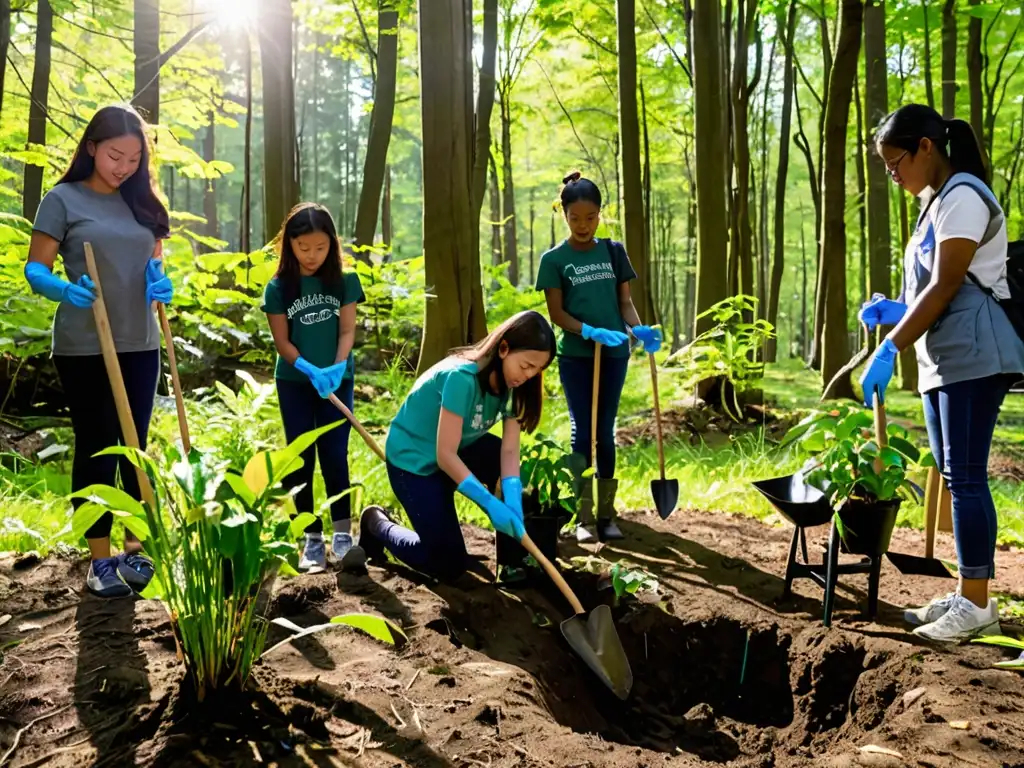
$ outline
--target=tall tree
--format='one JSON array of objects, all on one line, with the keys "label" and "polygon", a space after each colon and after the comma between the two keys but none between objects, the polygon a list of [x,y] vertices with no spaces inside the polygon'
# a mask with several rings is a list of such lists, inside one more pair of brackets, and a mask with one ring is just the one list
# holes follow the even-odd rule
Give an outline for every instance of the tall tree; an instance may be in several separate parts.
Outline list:
[{"label": "tall tree", "polygon": [[[727,270],[722,258],[727,246],[726,173],[726,134],[723,130],[722,117],[725,105],[725,88],[721,44],[721,8],[718,0],[694,0],[691,27],[692,65],[694,96],[697,234],[696,314],[700,314],[728,296]],[[695,322],[695,333],[699,334],[711,326],[710,317]]]},{"label": "tall tree", "polygon": [[159,77],[161,65],[160,38],[160,9],[159,0],[134,0],[134,25],[133,39],[135,84],[133,102],[147,120],[154,124],[159,122],[160,92],[160,84]]},{"label": "tall tree", "polygon": [[380,0],[378,7],[378,43],[376,55],[376,77],[374,82],[373,101],[355,228],[355,243],[357,250],[373,244],[381,205],[381,195],[384,181],[395,107],[397,78],[398,26],[398,13],[392,0]]},{"label": "tall tree", "polygon": [[885,4],[884,0],[867,0],[864,15],[865,35],[865,111],[868,130],[868,141],[872,148],[868,151],[866,164],[867,186],[866,194],[868,243],[868,260],[867,291],[870,296],[878,292],[888,296],[890,291],[891,241],[889,207],[889,181],[883,160],[873,149],[873,132],[888,112],[888,87],[887,78]]},{"label": "tall tree", "polygon": [[[779,155],[775,189],[774,246],[768,307],[766,317],[774,326],[778,319],[782,281],[785,269],[785,202],[789,157],[789,148],[795,84],[793,56],[795,28],[797,15],[797,0],[790,0],[784,23],[781,5],[777,12],[777,28],[784,28],[783,99],[779,140]],[[766,360],[774,362],[777,356],[777,339],[769,339]]]},{"label": "tall tree", "polygon": [[[206,223],[205,232],[207,236],[220,239],[217,205],[217,191],[215,179],[205,179],[205,185],[203,207]],[[215,114],[212,109],[207,116],[208,123],[204,130],[202,149],[202,155],[205,162],[213,162],[216,158]],[[202,250],[213,251],[212,247],[204,246]]]},{"label": "tall tree", "polygon": [[0,0],[0,114],[2,114],[3,106],[4,86],[8,53],[11,36],[11,22],[12,10],[10,0]]},{"label": "tall tree", "polygon": [[625,245],[637,277],[631,286],[633,300],[642,321],[649,324],[656,323],[650,276],[641,168],[640,131],[637,96],[637,70],[635,24],[635,0],[617,0],[616,11],[618,54],[619,130],[621,138],[622,208],[625,227]]},{"label": "tall tree", "polygon": [[923,66],[926,98],[928,106],[934,109],[935,105],[932,70],[932,62],[929,5],[929,0],[921,0],[923,23]]},{"label": "tall tree", "polygon": [[[825,122],[822,185],[823,209],[819,286],[825,290],[825,313],[822,336],[822,379],[827,383],[848,360],[846,267],[845,180],[847,128],[854,80],[857,74],[863,15],[863,0],[841,0],[839,16],[839,32],[833,64],[829,77],[829,96],[827,101]],[[854,396],[849,380],[840,384],[838,395]]]},{"label": "tall tree", "polygon": [[[483,13],[482,57],[479,69],[475,124],[473,136],[471,182],[471,198],[472,224],[475,233],[479,231],[480,218],[487,186],[488,169],[491,159],[491,138],[490,123],[495,101],[497,41],[498,35],[498,0],[484,0]],[[475,240],[479,251],[479,236]]]},{"label": "tall tree", "polygon": [[[443,358],[449,349],[484,337],[486,330],[480,274],[478,228],[472,219],[474,158],[472,96],[472,0],[419,0],[419,40],[423,158],[423,168],[432,170],[423,177],[423,245],[427,286],[432,286],[436,297],[427,301],[418,374]],[[494,103],[493,80],[485,99]],[[494,56],[493,50],[484,52],[485,59]],[[481,159],[486,173],[487,154]]]},{"label": "tall tree", "polygon": [[957,65],[957,29],[956,8],[957,0],[944,0],[942,16],[942,49],[941,53],[942,83],[941,93],[942,103],[942,114],[944,118],[951,119],[955,117],[955,109],[956,95],[958,88],[956,79]]},{"label": "tall tree", "polygon": [[296,157],[296,136],[292,41],[293,20],[291,0],[261,0],[262,6],[259,16],[259,39],[263,94],[264,172],[264,233],[266,242],[272,240],[291,208],[298,202],[299,192]]},{"label": "tall tree", "polygon": [[[54,12],[49,0],[39,0],[37,13],[32,84],[27,137],[30,144],[42,146],[46,144],[46,130],[48,114],[49,83],[51,72],[51,62]],[[23,204],[23,217],[29,220],[34,220],[41,199],[44,168],[40,165],[26,164],[24,175]]]},{"label": "tall tree", "polygon": [[[985,146],[983,86],[982,87],[983,65],[982,36],[982,18],[971,14],[968,25],[967,68],[970,105],[970,122],[982,150],[982,154],[987,166],[989,148]],[[969,0],[969,5],[973,7],[980,5],[981,0]]]}]

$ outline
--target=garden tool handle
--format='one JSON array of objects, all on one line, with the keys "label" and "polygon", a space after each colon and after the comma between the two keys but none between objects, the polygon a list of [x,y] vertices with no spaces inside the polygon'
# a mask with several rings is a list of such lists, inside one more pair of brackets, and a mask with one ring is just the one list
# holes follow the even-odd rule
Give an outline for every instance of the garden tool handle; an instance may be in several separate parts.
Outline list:
[{"label": "garden tool handle", "polygon": [[665,481],[665,464],[662,428],[657,379],[657,367],[654,354],[649,352],[649,360],[652,380],[653,402],[655,417],[658,455],[659,459],[660,475],[661,480]]},{"label": "garden tool handle", "polygon": [[[885,408],[877,389],[873,393],[874,424],[876,442],[880,450],[887,447],[887,422]],[[879,473],[883,470],[884,465],[880,457],[875,459],[874,466],[875,473]]]},{"label": "garden tool handle", "polygon": [[525,532],[520,543],[539,563],[570,604],[576,615],[585,614],[585,610],[580,602],[562,576]]},{"label": "garden tool handle", "polygon": [[591,417],[591,427],[590,466],[595,468],[596,455],[598,405],[601,349],[602,345],[600,342],[595,342],[592,392]]},{"label": "garden tool handle", "polygon": [[341,412],[357,431],[366,443],[382,461],[386,461],[386,457],[384,452],[373,438],[361,424],[354,415],[336,395],[332,393],[328,398],[333,405]]},{"label": "garden tool handle", "polygon": [[166,312],[162,303],[155,301],[164,338],[176,407],[180,434],[182,441],[183,451],[186,457],[190,452],[191,446],[182,390],[177,367],[172,334]]},{"label": "garden tool handle", "polygon": [[[92,305],[97,333],[124,441],[129,448],[141,449],[127,394],[105,305],[102,288],[91,243],[85,242],[84,247],[87,271],[94,285],[96,298]],[[135,469],[142,498],[152,509],[156,508],[154,493],[146,473],[136,465]]]}]

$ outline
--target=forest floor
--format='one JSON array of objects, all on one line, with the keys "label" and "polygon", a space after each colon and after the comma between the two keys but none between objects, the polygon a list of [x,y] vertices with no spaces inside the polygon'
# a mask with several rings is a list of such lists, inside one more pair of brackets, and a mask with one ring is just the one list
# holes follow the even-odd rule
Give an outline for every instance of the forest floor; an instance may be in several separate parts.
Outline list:
[{"label": "forest floor", "polygon": [[[809,581],[797,581],[792,599],[780,601],[790,530],[741,516],[680,510],[666,521],[644,511],[624,515],[625,541],[602,546],[601,557],[637,563],[657,578],[660,604],[628,597],[612,610],[635,677],[631,696],[623,703],[604,688],[572,653],[558,631],[569,607],[550,587],[497,588],[485,567],[493,571],[493,534],[467,524],[463,533],[481,568],[451,585],[431,583],[399,567],[370,568],[367,575],[318,574],[280,582],[271,611],[305,627],[353,610],[384,615],[403,627],[409,639],[393,649],[355,631],[338,628],[282,646],[256,666],[249,695],[198,707],[177,697],[182,672],[165,610],[156,600],[102,601],[81,593],[86,562],[79,557],[7,555],[0,559],[1,646],[6,674],[0,685],[0,764],[11,768],[101,766],[348,766],[621,768],[662,765],[801,766],[1024,766],[1024,703],[1018,674],[990,668],[1008,652],[988,646],[936,647],[914,638],[902,621],[902,606],[923,603],[953,583],[898,574],[887,562],[883,568],[878,620],[864,619],[865,577],[847,577],[841,582],[834,626],[827,630],[821,623],[821,591]],[[996,587],[1018,600],[1024,596],[1024,551],[1000,548]],[[598,575],[572,569],[567,575],[586,607],[614,600]],[[915,553],[924,547],[919,530],[896,529],[891,549]],[[574,543],[561,543],[561,558],[590,554]],[[813,560],[821,555],[824,527],[810,541]],[[939,554],[952,552],[952,540],[940,534]],[[1020,635],[1024,627],[1011,619],[1003,632]],[[285,635],[272,626],[268,647]]]}]

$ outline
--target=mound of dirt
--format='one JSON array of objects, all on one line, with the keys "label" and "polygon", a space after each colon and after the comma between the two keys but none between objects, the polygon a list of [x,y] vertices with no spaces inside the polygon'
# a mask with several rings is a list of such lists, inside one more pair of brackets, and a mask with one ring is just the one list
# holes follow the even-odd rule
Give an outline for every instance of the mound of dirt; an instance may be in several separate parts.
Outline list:
[{"label": "mound of dirt", "polygon": [[[569,608],[546,584],[514,591],[496,588],[483,564],[453,584],[430,583],[400,568],[371,568],[368,575],[319,574],[282,583],[270,610],[304,627],[353,610],[385,615],[405,629],[410,640],[393,649],[346,628],[310,636],[276,650],[257,665],[249,692],[196,705],[178,693],[182,676],[165,610],[158,602],[135,600],[104,602],[80,593],[86,563],[53,557],[15,569],[13,556],[0,558],[0,613],[12,616],[0,628],[0,764],[21,768],[33,766],[363,766],[617,768],[661,765],[778,768],[813,766],[1018,766],[1024,764],[1024,704],[1017,675],[990,667],[1007,654],[991,647],[936,648],[920,642],[903,627],[901,605],[922,602],[947,585],[883,570],[881,612],[875,623],[862,618],[865,577],[852,577],[841,586],[833,629],[821,626],[820,589],[798,581],[793,599],[779,601],[789,531],[742,518],[679,511],[667,521],[643,511],[622,516],[625,541],[601,547],[599,557],[638,563],[658,580],[659,604],[624,599],[612,609],[634,676],[633,691],[625,703],[610,693],[571,652],[558,629]],[[999,551],[998,589],[1018,595],[1024,591],[1024,553]],[[586,606],[616,602],[596,574],[567,570],[566,576]],[[470,551],[486,559],[494,552],[491,534],[466,526]],[[917,532],[896,530],[893,550],[915,551],[923,546]],[[563,558],[596,552],[564,543]],[[272,626],[267,648],[284,638],[283,630]],[[821,535],[809,542],[819,552]]]},{"label": "mound of dirt", "polygon": [[[780,414],[763,405],[749,404],[743,407],[742,421],[737,421],[699,399],[687,404],[665,410],[661,414],[663,437],[665,441],[685,441],[692,445],[698,445],[704,442],[712,446],[728,443],[730,436],[763,428],[769,440],[779,440],[797,423],[798,417],[786,413]],[[617,430],[616,443],[621,446],[630,446],[640,442],[651,442],[657,438],[653,409],[649,409]]]}]

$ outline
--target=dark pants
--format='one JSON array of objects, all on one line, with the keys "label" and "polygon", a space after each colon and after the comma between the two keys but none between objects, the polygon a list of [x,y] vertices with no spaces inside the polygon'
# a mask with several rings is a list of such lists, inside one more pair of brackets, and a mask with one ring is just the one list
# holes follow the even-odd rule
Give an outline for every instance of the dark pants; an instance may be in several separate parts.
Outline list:
[{"label": "dark pants", "polygon": [[[443,470],[424,476],[402,470],[388,462],[387,469],[393,491],[406,512],[416,531],[410,530],[395,523],[386,524],[377,533],[380,540],[393,555],[408,566],[440,580],[454,579],[466,572],[467,552],[455,506],[456,484]],[[500,459],[501,439],[495,435],[486,434],[460,452],[459,456],[469,469],[485,487],[494,493],[500,478]]]},{"label": "dark pants", "polygon": [[[598,478],[609,479],[614,477],[616,456],[615,445],[615,422],[628,367],[628,358],[602,355],[600,363],[600,374],[598,398],[596,460]],[[594,358],[574,357],[559,357],[559,373],[570,416],[572,450],[585,456],[589,467],[592,419],[593,374]]]},{"label": "dark pants", "polygon": [[[95,457],[96,452],[124,443],[113,395],[102,355],[78,356],[55,356],[54,360],[70,411],[75,442],[71,486],[73,492],[95,484],[115,486],[119,474],[123,489],[134,499],[141,500],[141,494],[134,466],[124,457],[105,456]],[[140,447],[145,451],[160,369],[160,350],[117,354]],[[85,532],[86,539],[102,539],[110,536],[114,516],[108,511]],[[76,509],[84,503],[83,499],[75,499],[73,503]]]},{"label": "dark pants", "polygon": [[[302,453],[303,465],[284,479],[285,487],[292,488],[304,484],[294,497],[296,511],[315,514],[313,491],[314,466],[318,456],[328,498],[341,494],[350,487],[348,460],[348,446],[351,426],[342,413],[328,400],[321,398],[311,383],[278,379],[276,383],[281,414],[287,440],[289,444],[305,433],[332,423],[343,422],[339,426],[327,432]],[[331,504],[331,521],[349,520],[351,513],[350,494],[346,494]],[[335,394],[349,409],[353,410],[354,380],[344,380]],[[324,523],[317,513],[317,519],[305,529],[306,533],[322,533]]]},{"label": "dark pants", "polygon": [[952,497],[952,513],[960,576],[967,579],[985,579],[994,577],[994,556],[998,526],[996,510],[988,483],[988,460],[994,431],[1000,407],[1016,376],[998,375],[944,386],[923,395],[924,412],[931,449]]}]

